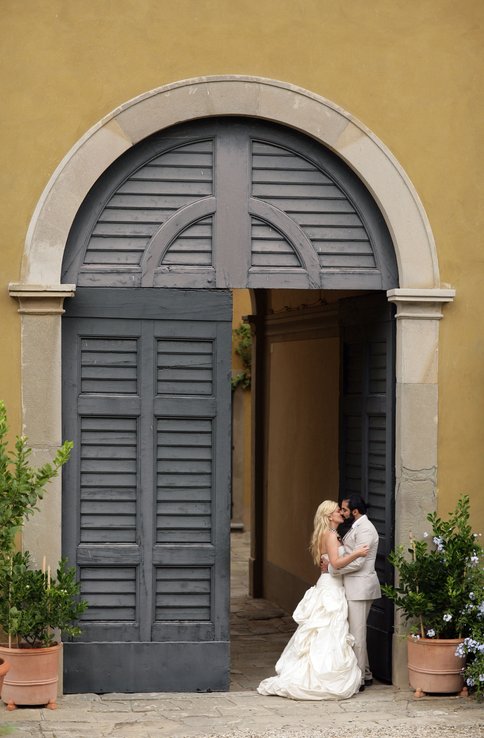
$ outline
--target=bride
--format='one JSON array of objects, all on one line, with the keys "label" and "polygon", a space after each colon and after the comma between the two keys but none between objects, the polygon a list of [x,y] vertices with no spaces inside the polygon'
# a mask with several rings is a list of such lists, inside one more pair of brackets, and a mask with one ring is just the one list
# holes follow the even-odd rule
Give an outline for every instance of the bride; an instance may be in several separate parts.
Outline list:
[{"label": "bride", "polygon": [[[346,699],[358,692],[361,684],[361,673],[352,647],[354,638],[349,634],[347,615],[347,604],[342,577],[333,577],[328,573],[321,573],[318,582],[308,590],[294,612],[293,617],[298,626],[275,666],[276,676],[264,679],[256,690],[263,695],[272,695],[301,700]],[[369,546],[365,545],[349,553],[345,553],[337,532],[337,526],[344,521],[338,505],[335,501],[326,500],[319,505],[314,518],[314,529],[311,540],[310,549],[315,564],[319,567],[321,556],[326,557],[334,568],[342,568],[357,558],[367,555]]]}]

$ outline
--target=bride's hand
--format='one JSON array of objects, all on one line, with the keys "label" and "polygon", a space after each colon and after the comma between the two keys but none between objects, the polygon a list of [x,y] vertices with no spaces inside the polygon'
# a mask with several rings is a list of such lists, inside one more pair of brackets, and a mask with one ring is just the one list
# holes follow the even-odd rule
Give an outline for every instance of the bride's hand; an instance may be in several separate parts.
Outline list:
[{"label": "bride's hand", "polygon": [[365,544],[355,551],[358,553],[358,557],[365,557],[368,555],[369,549],[369,545],[367,544]]}]

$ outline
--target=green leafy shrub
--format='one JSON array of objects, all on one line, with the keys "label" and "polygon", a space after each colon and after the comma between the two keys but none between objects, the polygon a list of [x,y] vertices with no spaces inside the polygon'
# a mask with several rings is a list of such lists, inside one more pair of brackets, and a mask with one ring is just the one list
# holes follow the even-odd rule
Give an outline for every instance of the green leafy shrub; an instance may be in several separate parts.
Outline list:
[{"label": "green leafy shrub", "polygon": [[4,402],[0,400],[0,556],[9,555],[14,549],[16,535],[21,529],[24,523],[37,509],[37,502],[42,499],[45,488],[49,481],[58,475],[60,468],[67,462],[73,446],[72,442],[66,441],[58,450],[52,462],[47,463],[36,469],[29,464],[29,459],[31,452],[25,436],[17,437],[14,452],[8,452],[6,438],[8,430],[7,415]]},{"label": "green leafy shrub", "polygon": [[33,648],[53,646],[55,639],[54,629],[60,629],[69,636],[78,636],[82,630],[75,623],[87,607],[87,603],[78,600],[79,586],[75,579],[75,571],[73,567],[67,567],[66,560],[61,558],[55,577],[51,579],[49,570],[44,571],[31,568],[30,554],[17,552],[10,560],[10,566],[0,566],[0,622],[6,633]]},{"label": "green leafy shrub", "polygon": [[42,499],[47,483],[58,475],[61,468],[68,460],[73,446],[72,442],[66,441],[57,451],[52,461],[36,468],[29,464],[31,450],[25,436],[17,437],[13,451],[9,451],[6,438],[8,430],[7,415],[4,402],[0,400],[0,627],[9,638],[15,638],[18,645],[28,645],[32,647],[47,647],[54,643],[55,629],[60,629],[73,637],[81,632],[75,622],[87,607],[87,603],[79,599],[79,586],[75,578],[75,569],[67,566],[66,560],[62,559],[58,564],[56,576],[51,578],[50,568],[44,565],[42,569],[33,568],[30,552],[16,552],[14,540],[26,521],[38,508],[38,501]]}]

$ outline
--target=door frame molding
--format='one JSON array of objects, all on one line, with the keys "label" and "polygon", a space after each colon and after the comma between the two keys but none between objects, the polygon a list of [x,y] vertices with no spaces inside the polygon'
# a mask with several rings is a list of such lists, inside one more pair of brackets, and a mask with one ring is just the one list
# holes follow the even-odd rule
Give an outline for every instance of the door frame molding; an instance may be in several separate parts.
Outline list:
[{"label": "door frame molding", "polygon": [[[41,464],[61,442],[62,426],[61,389],[61,320],[64,298],[75,294],[75,284],[59,284],[64,250],[73,220],[90,188],[118,157],[147,136],[174,124],[212,116],[236,115],[268,120],[291,127],[330,148],[350,166],[370,192],[382,212],[393,241],[398,266],[400,287],[387,292],[389,300],[397,304],[396,405],[396,485],[395,494],[396,544],[404,541],[408,530],[422,531],[426,513],[437,507],[438,374],[439,323],[444,303],[453,301],[455,291],[440,283],[437,252],[428,218],[417,193],[401,165],[384,144],[362,123],[337,105],[316,94],[284,82],[256,77],[227,75],[183,80],[145,93],[121,105],[91,128],[70,150],[53,173],[36,206],[26,237],[20,281],[9,285],[10,296],[18,300],[21,317],[21,377],[23,433],[28,435],[33,449],[32,462]],[[61,482],[55,479],[40,511],[25,527],[24,544],[39,558],[45,555],[53,565],[61,555]],[[394,648],[394,684],[406,685],[406,655],[398,637],[400,622],[397,618]]]}]

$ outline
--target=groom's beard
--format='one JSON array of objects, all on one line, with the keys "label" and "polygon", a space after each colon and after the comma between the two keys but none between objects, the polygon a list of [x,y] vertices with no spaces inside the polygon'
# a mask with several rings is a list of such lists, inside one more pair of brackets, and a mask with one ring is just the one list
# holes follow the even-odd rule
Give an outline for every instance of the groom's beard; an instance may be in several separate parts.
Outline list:
[{"label": "groom's beard", "polygon": [[350,518],[344,520],[338,527],[338,534],[343,538],[353,525],[354,519],[350,517]]}]

